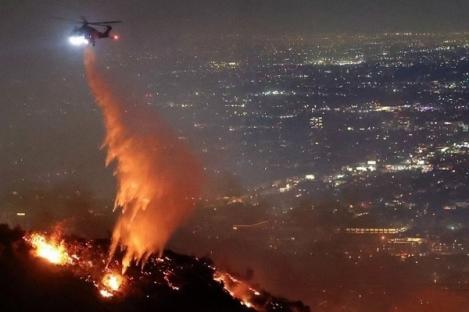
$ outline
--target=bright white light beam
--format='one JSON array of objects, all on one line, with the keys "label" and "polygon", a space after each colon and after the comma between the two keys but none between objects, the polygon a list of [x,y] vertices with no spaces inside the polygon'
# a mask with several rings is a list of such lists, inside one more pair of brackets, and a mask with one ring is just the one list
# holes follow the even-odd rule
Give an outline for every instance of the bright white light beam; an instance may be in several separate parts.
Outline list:
[{"label": "bright white light beam", "polygon": [[71,36],[69,37],[69,41],[72,45],[79,46],[84,45],[88,45],[90,41],[83,36]]}]

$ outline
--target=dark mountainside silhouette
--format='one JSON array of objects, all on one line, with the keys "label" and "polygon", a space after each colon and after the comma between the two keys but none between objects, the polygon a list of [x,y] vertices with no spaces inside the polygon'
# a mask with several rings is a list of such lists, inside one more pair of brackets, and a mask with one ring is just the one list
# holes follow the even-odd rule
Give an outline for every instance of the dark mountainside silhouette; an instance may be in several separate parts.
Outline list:
[{"label": "dark mountainside silhouette", "polygon": [[[0,225],[0,311],[254,311],[235,299],[226,291],[221,283],[214,280],[214,267],[210,260],[181,255],[168,251],[163,254],[164,261],[152,257],[144,269],[130,267],[126,274],[129,284],[124,293],[113,298],[102,298],[90,280],[80,277],[69,269],[52,265],[32,255],[31,248],[23,239],[25,233],[17,228],[11,229],[6,225]],[[303,303],[274,297],[263,290],[253,303],[264,311],[310,311]],[[91,249],[96,250],[98,255],[104,255],[109,245],[109,241],[94,241],[87,244]],[[171,272],[171,282],[178,285],[176,290],[166,278],[168,272]]]}]

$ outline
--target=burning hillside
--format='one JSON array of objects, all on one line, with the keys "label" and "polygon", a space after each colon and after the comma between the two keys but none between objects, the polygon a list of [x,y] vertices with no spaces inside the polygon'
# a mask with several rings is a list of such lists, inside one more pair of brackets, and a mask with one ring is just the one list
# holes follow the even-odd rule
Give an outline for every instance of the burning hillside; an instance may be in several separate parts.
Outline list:
[{"label": "burning hillside", "polygon": [[202,259],[181,255],[166,251],[161,258],[150,257],[144,269],[131,265],[123,276],[120,272],[121,266],[119,259],[124,254],[118,254],[116,260],[106,265],[107,253],[109,246],[109,241],[93,241],[70,237],[64,238],[57,234],[49,235],[38,233],[25,234],[18,230],[10,230],[5,226],[0,226],[0,302],[0,311],[44,310],[55,311],[59,310],[88,311],[145,311],[149,310],[174,311],[309,311],[302,303],[276,298],[264,291],[256,290],[229,274],[218,271],[208,259]]}]

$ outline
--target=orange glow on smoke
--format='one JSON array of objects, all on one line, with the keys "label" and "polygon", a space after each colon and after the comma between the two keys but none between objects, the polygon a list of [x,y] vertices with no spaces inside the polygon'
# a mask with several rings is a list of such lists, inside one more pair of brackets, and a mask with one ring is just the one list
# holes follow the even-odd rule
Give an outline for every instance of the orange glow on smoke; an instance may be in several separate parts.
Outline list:
[{"label": "orange glow on smoke", "polygon": [[71,259],[67,252],[63,242],[59,242],[52,238],[50,239],[46,238],[45,236],[40,234],[34,233],[28,239],[33,249],[36,256],[44,259],[53,264],[58,265],[63,265],[71,263]]},{"label": "orange glow on smoke", "polygon": [[161,253],[170,236],[192,211],[194,206],[194,200],[198,195],[201,173],[200,165],[185,145],[181,142],[164,122],[153,112],[140,112],[122,102],[104,81],[96,67],[95,55],[91,49],[86,49],[84,57],[87,81],[99,107],[102,111],[106,132],[104,145],[107,149],[106,165],[115,164],[115,174],[117,181],[117,188],[115,207],[123,210],[117,222],[113,232],[110,254],[110,260],[119,246],[125,252],[121,267],[124,273],[132,261],[139,262],[143,265],[152,253]]}]

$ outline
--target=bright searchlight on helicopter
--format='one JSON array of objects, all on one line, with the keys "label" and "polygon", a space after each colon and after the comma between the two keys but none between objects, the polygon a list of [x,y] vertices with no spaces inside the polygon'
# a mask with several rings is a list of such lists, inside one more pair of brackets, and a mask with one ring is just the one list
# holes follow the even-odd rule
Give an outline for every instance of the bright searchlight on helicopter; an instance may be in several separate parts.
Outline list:
[{"label": "bright searchlight on helicopter", "polygon": [[69,39],[69,43],[75,46],[88,45],[90,41],[83,36],[70,36]]}]

